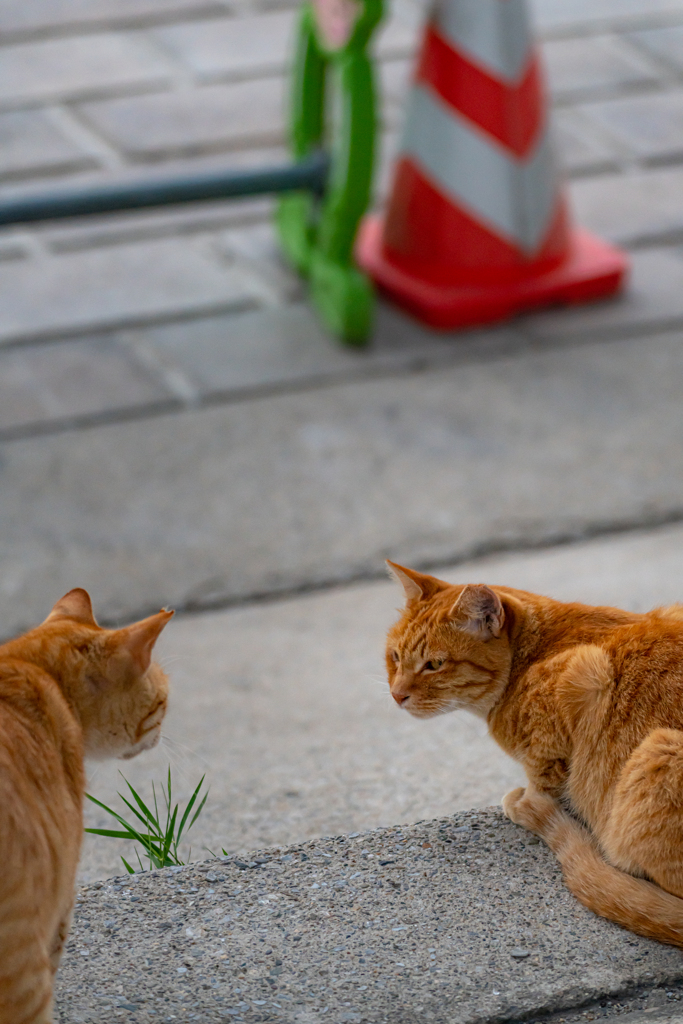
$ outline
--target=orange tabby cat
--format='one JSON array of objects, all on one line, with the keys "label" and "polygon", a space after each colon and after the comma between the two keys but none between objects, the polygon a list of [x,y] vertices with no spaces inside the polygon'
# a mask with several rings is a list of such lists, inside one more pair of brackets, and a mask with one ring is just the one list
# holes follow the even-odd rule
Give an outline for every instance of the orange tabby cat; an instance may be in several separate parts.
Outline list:
[{"label": "orange tabby cat", "polygon": [[683,607],[676,606],[638,615],[613,608],[568,604],[512,588],[453,585],[388,562],[405,591],[406,607],[398,623],[389,631],[386,656],[391,693],[398,704],[417,717],[428,717],[464,707],[486,720],[491,734],[503,749],[523,765],[530,783],[503,798],[505,815],[539,835],[558,856],[568,888],[590,909],[640,934],[683,947]]},{"label": "orange tabby cat", "polygon": [[97,626],[87,592],[76,588],[59,600],[43,624],[0,648],[0,1024],[48,1024],[52,1019],[53,979],[69,928],[74,896],[74,885],[83,829],[84,757],[131,757],[157,743],[167,702],[167,677],[151,659],[153,645],[174,612],[164,611],[125,628],[111,631]]}]

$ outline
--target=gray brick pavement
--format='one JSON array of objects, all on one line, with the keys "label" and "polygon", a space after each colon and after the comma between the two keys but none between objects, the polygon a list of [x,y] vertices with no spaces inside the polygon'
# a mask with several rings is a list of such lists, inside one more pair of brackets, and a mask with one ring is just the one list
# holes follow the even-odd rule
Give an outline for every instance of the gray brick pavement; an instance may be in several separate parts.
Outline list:
[{"label": "gray brick pavement", "polygon": [[278,11],[246,18],[196,21],[157,30],[153,36],[186,65],[199,82],[208,82],[283,73],[292,51],[293,34],[296,11]]},{"label": "gray brick pavement", "polygon": [[603,175],[574,182],[571,187],[574,208],[578,219],[599,233],[623,245],[636,246],[655,245],[664,241],[679,243],[683,238],[683,168],[676,167],[634,171],[628,174]]},{"label": "gray brick pavement", "polygon": [[631,335],[637,336],[668,329],[683,329],[683,257],[669,249],[634,252],[632,270],[629,283],[624,295],[618,299],[586,306],[557,310],[544,311],[521,319],[525,330],[534,338],[545,341],[578,338],[600,340]]},{"label": "gray brick pavement", "polygon": [[3,48],[0,64],[0,108],[65,100],[84,99],[105,95],[112,91],[135,91],[168,86],[172,83],[174,67],[153,46],[136,36],[119,33],[100,34],[23,44]]},{"label": "gray brick pavement", "polygon": [[380,74],[380,89],[383,101],[383,122],[386,127],[400,127],[410,84],[412,62],[406,58],[382,62]]},{"label": "gray brick pavement", "polygon": [[51,35],[87,31],[96,28],[112,29],[164,23],[181,19],[221,14],[231,10],[230,2],[221,0],[4,0],[0,7],[0,31],[4,40],[9,42],[21,39],[45,37]]},{"label": "gray brick pavement", "polygon": [[537,26],[541,31],[554,34],[584,34],[591,31],[624,30],[633,27],[648,27],[648,23],[655,22],[669,24],[683,18],[683,0],[570,0],[531,0]]},{"label": "gray brick pavement", "polygon": [[552,92],[557,101],[564,103],[580,101],[586,97],[604,94],[618,94],[623,91],[656,86],[662,84],[662,75],[654,62],[641,54],[627,42],[615,35],[606,35],[585,39],[566,39],[547,42],[543,48]]},{"label": "gray brick pavement", "polygon": [[586,115],[596,122],[609,134],[619,139],[631,149],[632,153],[646,163],[677,162],[683,160],[683,91],[677,89],[663,94],[628,97],[590,104],[583,108]]},{"label": "gray brick pavement", "polygon": [[4,263],[0,275],[0,343],[20,339],[42,338],[92,330],[98,327],[150,322],[182,316],[207,314],[218,310],[239,309],[255,305],[263,296],[263,286],[241,269],[223,264],[200,242],[173,238],[66,253],[54,259],[24,260]]},{"label": "gray brick pavement", "polygon": [[635,44],[641,47],[650,54],[665,61],[676,71],[683,69],[683,26],[678,25],[664,28],[653,29],[631,34],[628,38]]},{"label": "gray brick pavement", "polygon": [[96,162],[93,156],[78,146],[61,131],[51,117],[49,110],[13,111],[0,115],[0,181],[19,181],[32,176],[62,175],[94,166]]},{"label": "gray brick pavement", "polygon": [[[0,113],[0,192],[65,184],[220,166],[272,163],[284,158],[284,69],[295,11],[293,4],[177,0],[8,0],[0,8],[0,104],[35,107]],[[0,232],[0,338],[4,342],[159,322],[196,317],[197,336],[215,320],[202,319],[228,310],[261,307],[285,310],[305,293],[300,281],[282,264],[268,220],[272,203],[252,200],[244,203],[214,204]],[[536,0],[533,6],[542,31],[557,110],[554,123],[562,165],[572,177],[574,207],[581,222],[630,246],[645,247],[681,243],[683,224],[679,162],[683,162],[683,89],[677,71],[683,36],[683,0]],[[531,336],[546,337],[546,324],[563,337],[575,337],[579,326],[591,335],[663,329],[680,321],[681,263],[675,251],[637,254],[634,292],[621,304],[529,319]],[[424,3],[397,0],[378,36],[384,131],[376,191],[380,201],[387,195],[410,71],[410,56],[418,43]],[[329,347],[321,363],[307,361],[314,346],[330,344],[317,334],[316,341],[276,351],[268,341],[263,358],[242,360],[233,341],[225,342],[237,369],[224,379],[234,381],[303,381],[328,372]],[[180,355],[146,343],[146,351],[171,359],[172,373],[184,374]],[[146,408],[131,383],[132,406]],[[417,334],[412,345],[437,344]],[[94,358],[103,348],[82,346]],[[662,161],[673,164],[664,169],[651,166]]]},{"label": "gray brick pavement", "polygon": [[387,12],[384,21],[378,28],[375,38],[375,52],[380,59],[395,59],[412,55],[419,43],[421,29],[423,22],[423,14],[418,5],[412,3],[408,0],[396,0]]},{"label": "gray brick pavement", "polygon": [[129,350],[112,339],[74,341],[30,347],[27,351],[21,348],[0,351],[0,432],[41,422],[60,421],[134,407],[147,407],[166,402],[173,397],[166,388],[132,357]]},{"label": "gray brick pavement", "polygon": [[188,155],[260,145],[268,146],[282,142],[284,135],[284,100],[282,79],[274,78],[205,87],[197,90],[172,92],[86,104],[79,108],[83,117],[132,160],[154,159],[158,160],[168,156]]},{"label": "gray brick pavement", "polygon": [[553,126],[556,150],[559,161],[565,173],[573,176],[600,175],[609,171],[618,171],[622,162],[628,153],[627,147],[611,137],[607,137],[589,117],[574,108],[561,108],[555,111]]}]

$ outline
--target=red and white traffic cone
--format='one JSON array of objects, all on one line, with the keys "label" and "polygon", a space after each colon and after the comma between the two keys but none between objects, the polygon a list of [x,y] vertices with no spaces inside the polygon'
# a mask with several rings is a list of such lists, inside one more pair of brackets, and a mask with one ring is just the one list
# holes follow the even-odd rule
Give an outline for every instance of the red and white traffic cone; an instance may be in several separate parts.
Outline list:
[{"label": "red and white traffic cone", "polygon": [[427,28],[413,83],[405,129],[386,218],[368,217],[361,228],[357,245],[357,260],[383,290],[425,322],[442,329],[493,322],[542,304],[584,302],[613,294],[620,287],[629,263],[624,253],[585,231],[571,227],[553,159],[540,60],[532,41],[525,0],[438,0]]}]

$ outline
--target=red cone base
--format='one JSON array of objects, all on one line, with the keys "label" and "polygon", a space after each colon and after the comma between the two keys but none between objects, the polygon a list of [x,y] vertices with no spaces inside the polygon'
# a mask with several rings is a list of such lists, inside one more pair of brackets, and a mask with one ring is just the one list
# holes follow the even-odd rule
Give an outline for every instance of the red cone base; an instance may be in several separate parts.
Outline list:
[{"label": "red cone base", "polygon": [[577,304],[609,297],[621,289],[630,262],[623,252],[582,229],[575,229],[571,232],[569,255],[559,266],[545,272],[535,273],[526,280],[486,285],[437,285],[411,274],[390,261],[382,245],[383,225],[380,217],[367,217],[361,226],[356,246],[356,255],[359,265],[373,278],[380,289],[419,319],[436,328],[445,329],[482,325],[507,319],[519,313],[539,307],[556,304]]}]

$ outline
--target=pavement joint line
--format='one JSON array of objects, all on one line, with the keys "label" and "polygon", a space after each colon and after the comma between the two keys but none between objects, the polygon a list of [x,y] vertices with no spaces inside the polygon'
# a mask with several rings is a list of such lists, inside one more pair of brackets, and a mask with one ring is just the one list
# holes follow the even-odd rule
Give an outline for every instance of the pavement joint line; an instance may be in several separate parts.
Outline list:
[{"label": "pavement joint line", "polygon": [[[173,80],[169,78],[166,82],[140,82],[103,86],[84,87],[73,91],[56,92],[49,95],[12,99],[0,99],[0,113],[5,113],[33,110],[43,110],[49,107],[62,107],[73,113],[72,107],[82,103],[92,103],[146,96],[173,91]],[[0,45],[0,55],[3,49]]]},{"label": "pavement joint line", "polygon": [[150,374],[153,380],[159,381],[172,395],[187,407],[194,408],[201,404],[201,392],[199,386],[177,365],[140,335],[133,331],[119,334],[119,341],[129,352],[136,363]]},{"label": "pavement joint line", "polygon": [[[487,541],[447,554],[439,554],[437,559],[416,559],[410,564],[419,571],[428,572],[454,568],[477,559],[498,555],[531,553],[575,546],[591,540],[649,533],[683,523],[683,507],[664,512],[630,519],[596,522],[579,527],[574,531],[550,529],[535,539],[523,536]],[[360,584],[384,582],[389,578],[383,561],[380,568],[374,569],[369,567],[352,569],[337,575],[293,585],[289,584],[227,597],[192,598],[174,601],[173,608],[178,617],[195,617],[211,612],[283,603],[308,595],[329,593],[355,587]],[[125,612],[125,621],[141,619],[158,612],[158,604],[134,606]],[[102,615],[97,618],[103,627],[118,628],[125,622],[121,618]],[[33,627],[35,623],[25,623],[20,629],[8,634],[0,633],[0,643],[4,643],[18,634]],[[386,558],[396,558],[395,552],[387,551]]]},{"label": "pavement joint line", "polygon": [[[229,199],[198,204],[182,204],[166,209],[155,208],[109,215],[65,219],[58,223],[47,221],[35,224],[26,231],[47,237],[49,249],[54,253],[73,252],[165,237],[183,237],[195,234],[218,234],[226,230],[248,228],[270,223],[271,213],[268,197],[246,197],[242,202]],[[13,227],[0,229],[0,241],[8,233],[15,231]]]},{"label": "pavement joint line", "polygon": [[219,0],[194,9],[150,12],[144,15],[128,16],[106,16],[94,21],[74,21],[69,23],[3,30],[1,46],[44,41],[79,36],[88,36],[110,31],[128,31],[145,30],[188,22],[196,23],[223,17],[227,20],[238,17],[229,4]]},{"label": "pavement joint line", "polygon": [[656,14],[639,14],[610,17],[584,23],[578,22],[562,26],[536,26],[536,37],[541,41],[572,38],[584,38],[611,33],[620,35],[624,33],[659,28],[677,27],[683,23],[683,16],[680,12],[662,13]]},{"label": "pavement joint line", "polygon": [[0,352],[3,348],[53,341],[62,341],[117,331],[179,323],[222,314],[236,314],[262,308],[254,298],[245,296],[238,299],[230,299],[211,302],[198,308],[190,308],[168,312],[162,311],[146,314],[134,313],[111,321],[104,327],[100,321],[85,322],[77,327],[44,328],[25,332],[19,332],[0,341]]},{"label": "pavement joint line", "polygon": [[[476,340],[465,350],[458,348],[455,341],[449,350],[447,341],[435,343],[444,345],[444,352],[416,353],[404,356],[398,365],[363,366],[361,362],[355,369],[320,372],[300,380],[274,382],[203,393],[180,368],[169,362],[162,373],[158,354],[142,341],[127,342],[126,335],[135,331],[114,329],[96,333],[87,332],[87,337],[103,338],[118,337],[130,351],[136,353],[141,365],[162,379],[175,398],[167,400],[36,421],[0,429],[0,443],[81,430],[175,413],[253,402],[283,395],[297,394],[380,379],[411,376],[451,366],[491,363],[498,359],[530,353],[581,347],[595,342],[587,333],[550,339],[527,336],[522,332],[513,340],[503,333],[500,343],[493,342],[486,350],[478,349]],[[82,335],[67,335],[15,342],[0,346],[0,352],[5,350],[28,349],[76,340]],[[622,338],[615,336],[606,339],[606,343],[618,343]],[[657,332],[647,331],[648,337]],[[147,354],[142,356],[142,345]]]},{"label": "pavement joint line", "polygon": [[657,82],[630,82],[587,87],[585,90],[576,88],[561,91],[553,98],[552,105],[553,109],[567,109],[579,104],[584,105],[605,100],[624,98],[631,98],[642,95],[647,96],[655,94],[665,95],[672,92],[680,92],[681,80],[664,79]]},{"label": "pavement joint line", "polygon": [[0,444],[43,437],[145,419],[186,410],[188,406],[186,401],[176,396],[143,405],[123,407],[98,412],[53,418],[7,428],[0,428]]},{"label": "pavement joint line", "polygon": [[[644,1024],[649,1021],[658,1024],[683,1017],[683,986],[679,983],[658,986],[646,985],[626,986],[617,994],[610,995],[608,1004],[606,999],[595,1000],[546,1014],[537,1014],[509,1024],[570,1024],[574,1021],[581,1021],[597,1019],[617,1020],[622,1024]],[[624,1003],[631,1003],[635,1000],[651,998],[657,994],[663,995],[665,1000],[659,1005],[651,1008],[637,1009],[624,1009]],[[674,998],[668,1000],[669,992]]]},{"label": "pavement joint line", "polygon": [[59,130],[86,153],[97,160],[102,167],[111,170],[118,170],[126,166],[124,159],[121,154],[93,129],[79,118],[76,111],[59,103],[55,103],[41,107]]},{"label": "pavement joint line", "polygon": [[[184,371],[169,360],[162,363],[159,354],[139,336],[130,342],[127,336],[136,334],[135,327],[78,332],[14,340],[0,345],[0,352],[34,348],[77,340],[82,337],[119,340],[133,354],[137,361],[168,389],[172,395],[169,399],[67,416],[47,418],[0,428],[0,444],[79,431],[193,411],[254,402],[280,396],[304,393],[377,380],[413,376],[441,368],[468,365],[483,365],[504,358],[521,357],[527,354],[576,348],[594,344],[597,337],[588,328],[580,333],[556,337],[527,335],[521,328],[513,339],[506,333],[480,347],[476,338],[460,348],[457,342],[435,339],[434,343],[444,345],[442,352],[404,354],[395,364],[364,365],[359,361],[358,367],[314,373],[305,378],[272,382],[202,393],[200,388]],[[605,328],[597,333],[604,344],[614,344],[640,336],[650,337],[683,327],[682,319],[664,323],[660,329],[651,326],[631,332],[629,328]],[[182,319],[191,321],[197,318],[192,315]]]}]

